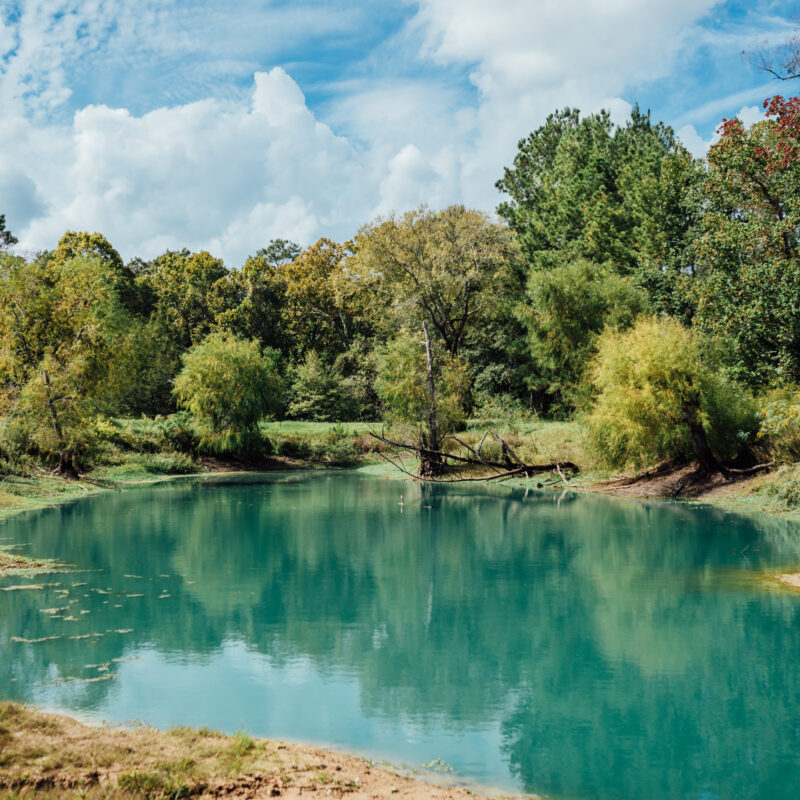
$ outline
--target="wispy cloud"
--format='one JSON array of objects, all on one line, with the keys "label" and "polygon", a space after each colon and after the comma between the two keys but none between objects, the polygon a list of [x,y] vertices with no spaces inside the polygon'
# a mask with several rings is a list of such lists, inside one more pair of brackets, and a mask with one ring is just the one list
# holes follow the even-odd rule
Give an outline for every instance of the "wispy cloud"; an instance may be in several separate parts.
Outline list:
[{"label": "wispy cloud", "polygon": [[681,126],[689,124],[701,124],[710,120],[715,121],[721,121],[722,115],[731,113],[731,109],[735,109],[745,105],[760,101],[769,96],[780,93],[781,88],[786,89],[776,80],[772,80],[744,90],[709,101],[687,111],[673,121],[673,126]]}]

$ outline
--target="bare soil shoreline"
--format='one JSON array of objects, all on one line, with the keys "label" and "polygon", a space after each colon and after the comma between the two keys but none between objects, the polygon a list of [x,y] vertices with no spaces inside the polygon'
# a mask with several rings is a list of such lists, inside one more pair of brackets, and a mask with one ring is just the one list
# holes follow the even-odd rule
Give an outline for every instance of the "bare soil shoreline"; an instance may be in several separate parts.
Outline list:
[{"label": "bare soil shoreline", "polygon": [[16,797],[151,798],[155,800],[182,797],[213,798],[295,798],[318,794],[325,797],[390,798],[453,800],[475,796],[473,791],[464,787],[439,785],[401,775],[371,761],[305,745],[255,739],[240,733],[232,737],[204,729],[179,728],[164,732],[149,728],[117,728],[88,726],[68,717],[38,712],[12,702],[0,703],[0,794]]}]

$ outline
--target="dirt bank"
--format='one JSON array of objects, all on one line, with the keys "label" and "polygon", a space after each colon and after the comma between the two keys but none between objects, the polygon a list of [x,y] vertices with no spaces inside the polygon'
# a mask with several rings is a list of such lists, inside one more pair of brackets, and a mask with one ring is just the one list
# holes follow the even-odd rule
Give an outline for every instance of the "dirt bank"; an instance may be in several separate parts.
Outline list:
[{"label": "dirt bank", "polygon": [[741,502],[742,498],[751,496],[770,479],[771,472],[762,472],[750,475],[735,475],[727,478],[720,473],[709,475],[699,470],[695,464],[686,464],[653,469],[635,476],[623,476],[591,483],[580,488],[593,492],[635,498],[676,498],[707,502],[741,511],[763,511],[769,513],[770,509],[762,507],[757,509]]},{"label": "dirt bank", "polygon": [[36,712],[14,703],[0,703],[0,796],[13,792],[15,797],[152,798],[156,800],[179,797],[294,798],[307,795],[360,798],[455,799],[469,797],[473,793],[462,787],[444,787],[405,777],[365,760],[308,746],[255,739],[240,733],[231,738],[205,729],[179,729],[163,732],[148,728],[125,729],[88,727],[68,717]]},{"label": "dirt bank", "polygon": [[658,468],[633,476],[626,476],[598,482],[585,487],[591,491],[619,496],[703,499],[722,493],[729,492],[754,480],[754,476],[726,479],[720,472],[709,476],[693,464]]}]

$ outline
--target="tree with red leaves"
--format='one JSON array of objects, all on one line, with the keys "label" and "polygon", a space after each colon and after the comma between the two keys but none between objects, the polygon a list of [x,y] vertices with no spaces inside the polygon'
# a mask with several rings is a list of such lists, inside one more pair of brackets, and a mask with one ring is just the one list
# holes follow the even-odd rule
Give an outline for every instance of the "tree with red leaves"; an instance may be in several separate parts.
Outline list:
[{"label": "tree with red leaves", "polygon": [[691,288],[696,304],[696,322],[701,329],[715,337],[732,342],[735,365],[740,377],[755,386],[779,380],[800,381],[800,160],[798,150],[800,99],[776,97],[766,102],[767,119],[747,127],[738,119],[723,120],[720,140],[709,150],[705,207],[696,248],[698,279]]}]

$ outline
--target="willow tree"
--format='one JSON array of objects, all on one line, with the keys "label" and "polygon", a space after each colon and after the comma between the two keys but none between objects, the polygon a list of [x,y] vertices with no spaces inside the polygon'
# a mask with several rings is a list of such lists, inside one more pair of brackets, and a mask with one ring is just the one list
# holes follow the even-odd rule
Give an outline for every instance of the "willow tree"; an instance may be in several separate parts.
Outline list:
[{"label": "willow tree", "polygon": [[175,380],[175,393],[180,405],[189,411],[203,432],[206,443],[224,450],[245,448],[258,429],[258,422],[277,408],[280,400],[281,386],[277,368],[278,352],[268,349],[263,350],[257,340],[244,340],[224,331],[211,334],[183,355],[183,367]]},{"label": "willow tree", "polygon": [[646,466],[667,458],[694,458],[704,473],[726,472],[721,462],[737,455],[757,428],[754,401],[747,391],[727,377],[721,367],[718,353],[703,336],[672,319],[641,317],[630,330],[623,332],[606,331],[599,339],[597,355],[592,366],[592,381],[597,397],[588,419],[590,440],[599,460],[614,468]]}]

